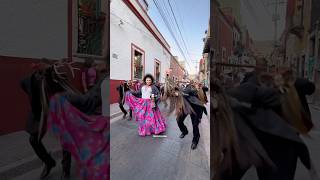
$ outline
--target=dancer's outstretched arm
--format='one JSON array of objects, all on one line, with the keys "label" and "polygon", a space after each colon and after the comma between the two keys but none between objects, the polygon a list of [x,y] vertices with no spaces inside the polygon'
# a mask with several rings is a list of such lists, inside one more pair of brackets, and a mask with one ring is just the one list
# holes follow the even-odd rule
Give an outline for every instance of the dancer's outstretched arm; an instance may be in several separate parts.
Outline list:
[{"label": "dancer's outstretched arm", "polygon": [[101,94],[101,84],[105,78],[105,76],[104,76],[100,79],[99,79],[98,83],[85,94],[80,94],[70,93],[68,92],[64,94],[69,102],[78,109],[82,112],[88,114],[86,115],[91,115],[95,113],[98,107],[99,107],[102,105]]}]

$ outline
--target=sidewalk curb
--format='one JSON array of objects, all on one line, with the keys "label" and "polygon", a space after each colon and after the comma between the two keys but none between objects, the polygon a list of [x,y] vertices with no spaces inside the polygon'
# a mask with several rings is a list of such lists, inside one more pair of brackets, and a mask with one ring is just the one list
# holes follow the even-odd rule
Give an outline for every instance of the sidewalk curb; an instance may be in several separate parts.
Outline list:
[{"label": "sidewalk curb", "polygon": [[111,119],[113,119],[117,117],[121,116],[122,112],[120,111],[118,112],[117,112],[111,115],[110,118]]},{"label": "sidewalk curb", "polygon": [[[1,179],[5,180],[20,176],[30,171],[31,170],[33,170],[42,166],[43,164],[39,158],[36,155],[22,159],[10,164],[0,168],[0,175]],[[54,150],[50,152],[51,156],[56,160],[56,163],[60,163],[57,160],[61,158],[62,156],[62,150],[60,149],[54,149]]]}]

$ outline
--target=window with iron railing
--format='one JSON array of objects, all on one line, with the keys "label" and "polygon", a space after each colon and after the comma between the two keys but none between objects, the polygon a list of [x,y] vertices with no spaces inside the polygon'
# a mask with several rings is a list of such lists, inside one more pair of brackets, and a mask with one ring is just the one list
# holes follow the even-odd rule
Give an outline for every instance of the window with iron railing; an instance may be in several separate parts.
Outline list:
[{"label": "window with iron railing", "polygon": [[101,11],[101,0],[78,0],[78,38],[77,53],[82,54],[91,55],[102,56],[103,33],[103,29],[105,21],[105,15],[106,14]]}]

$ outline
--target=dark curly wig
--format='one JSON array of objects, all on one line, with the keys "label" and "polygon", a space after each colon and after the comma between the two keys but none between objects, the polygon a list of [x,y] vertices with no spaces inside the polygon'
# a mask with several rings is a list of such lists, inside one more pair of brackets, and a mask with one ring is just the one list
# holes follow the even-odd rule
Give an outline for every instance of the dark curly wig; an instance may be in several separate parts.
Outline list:
[{"label": "dark curly wig", "polygon": [[143,81],[146,85],[146,79],[149,78],[151,79],[153,85],[155,81],[153,76],[150,74],[146,74],[143,79]]}]

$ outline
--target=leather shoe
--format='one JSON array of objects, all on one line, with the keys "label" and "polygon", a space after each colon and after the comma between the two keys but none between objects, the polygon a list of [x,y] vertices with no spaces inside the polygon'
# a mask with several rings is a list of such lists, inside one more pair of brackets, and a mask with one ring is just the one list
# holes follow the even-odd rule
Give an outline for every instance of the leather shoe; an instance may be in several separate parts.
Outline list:
[{"label": "leather shoe", "polygon": [[125,119],[127,114],[126,112],[123,116],[123,119]]},{"label": "leather shoe", "polygon": [[52,168],[56,166],[56,165],[55,161],[54,163],[50,165],[46,164],[43,170],[42,171],[41,176],[40,174],[40,179],[44,179],[45,178],[49,175]]},{"label": "leather shoe", "polygon": [[183,134],[185,133],[183,133],[178,137],[183,138],[189,133]]},{"label": "leather shoe", "polygon": [[70,177],[70,172],[64,171],[63,172],[61,179],[62,180],[71,178]]},{"label": "leather shoe", "polygon": [[193,150],[197,148],[197,144],[196,143],[192,143],[191,148]]}]

